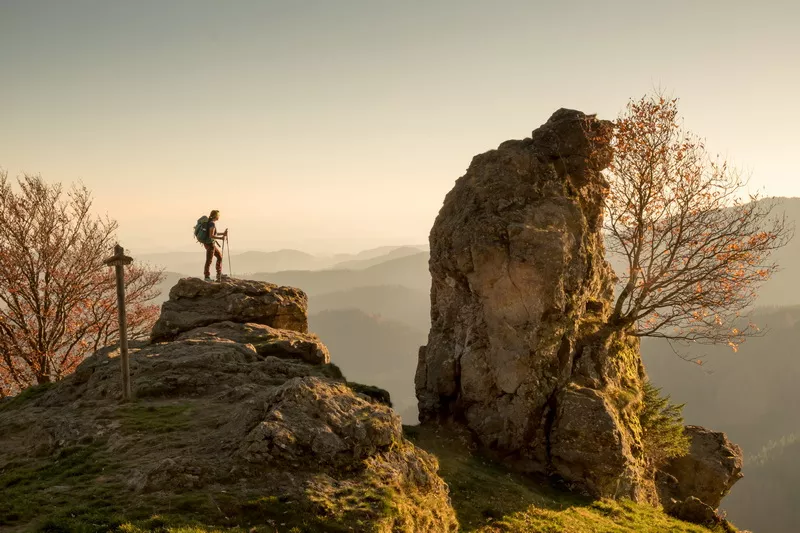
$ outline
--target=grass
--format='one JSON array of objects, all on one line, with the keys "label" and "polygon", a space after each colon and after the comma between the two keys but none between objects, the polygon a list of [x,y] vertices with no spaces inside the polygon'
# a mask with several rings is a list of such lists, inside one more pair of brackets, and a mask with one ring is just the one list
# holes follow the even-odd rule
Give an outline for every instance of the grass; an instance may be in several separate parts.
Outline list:
[{"label": "grass", "polygon": [[255,493],[249,495],[242,493],[206,490],[171,496],[166,500],[161,502],[162,509],[146,519],[133,520],[116,526],[113,530],[124,533],[142,533],[147,532],[170,533],[240,532],[253,533],[284,531],[295,533],[318,533],[329,532],[333,533],[351,531],[348,527],[318,516],[308,508],[306,502],[299,502],[278,496],[262,496]]},{"label": "grass", "polygon": [[10,399],[0,404],[0,412],[7,410],[11,410],[45,394],[49,390],[56,386],[56,383],[51,382],[37,385],[27,388],[17,395]]},{"label": "grass", "polygon": [[347,381],[346,384],[351,390],[357,394],[362,394],[367,396],[380,403],[389,407],[392,407],[391,399],[389,392],[384,389],[374,386],[353,382]]},{"label": "grass", "polygon": [[712,529],[674,519],[652,506],[625,501],[593,500],[554,488],[544,479],[536,479],[511,472],[500,465],[471,452],[468,445],[456,434],[440,429],[406,425],[405,432],[407,437],[420,447],[437,456],[440,464],[440,474],[449,485],[452,502],[463,532],[488,533],[508,532],[521,533],[696,533],[723,532],[722,528]]},{"label": "grass", "polygon": [[115,417],[120,421],[123,431],[130,432],[141,432],[155,434],[162,434],[187,429],[192,421],[191,414],[191,404],[144,404],[134,403],[122,406],[116,410]]},{"label": "grass", "polygon": [[[62,449],[54,459],[7,464],[0,471],[0,527],[30,523],[39,531],[64,531],[62,524],[81,522],[85,524],[101,523],[107,525],[116,508],[112,500],[114,495],[121,487],[107,475],[114,469],[111,463],[100,451],[101,445],[97,443],[87,446],[79,446]],[[94,531],[90,529],[69,529],[69,531]]]},{"label": "grass", "polygon": [[0,530],[13,527],[17,531],[49,533],[96,533],[112,531],[127,533],[154,532],[186,533],[220,531],[253,533],[283,531],[314,533],[351,531],[346,515],[340,520],[318,516],[307,501],[295,501],[279,496],[264,496],[257,491],[247,494],[243,492],[205,489],[176,494],[134,494],[119,481],[114,481],[115,464],[102,450],[102,444],[96,443],[88,446],[63,449],[55,460],[5,465],[0,473]]},{"label": "grass", "polygon": [[[223,486],[163,493],[136,493],[126,484],[133,474],[128,466],[137,462],[130,456],[144,452],[140,445],[160,440],[167,433],[171,443],[190,438],[195,428],[194,422],[202,413],[192,403],[156,402],[143,401],[121,406],[101,415],[107,420],[119,422],[119,436],[126,435],[140,446],[126,449],[126,456],[119,459],[108,451],[106,442],[99,440],[87,445],[65,448],[49,458],[21,458],[0,466],[0,531],[64,533],[69,532],[90,533],[111,531],[137,533],[146,531],[184,533],[222,531],[253,533],[283,531],[310,533],[362,531],[391,511],[392,497],[383,493],[383,487],[350,483],[342,479],[342,485],[317,494],[299,493],[293,498],[275,494],[277,488],[265,480],[261,487],[258,479],[251,480],[246,488]],[[141,462],[152,461],[152,456],[142,456]]]},{"label": "grass", "polygon": [[[130,499],[130,492],[119,475],[119,464],[106,450],[105,441],[96,441],[87,445],[62,448],[54,457],[19,459],[0,467],[0,530],[13,526],[23,531],[60,532],[91,532],[110,531],[122,525],[126,518],[147,518],[150,514],[150,509],[159,507],[148,502],[140,509]],[[190,406],[183,404],[160,405],[135,403],[122,406],[107,415],[118,421],[123,434],[146,434],[159,435],[188,428],[192,419]],[[14,402],[40,396],[48,386],[31,388],[4,406],[4,409]]]},{"label": "grass", "polygon": [[707,533],[711,531],[724,532],[720,527],[712,530],[705,527],[673,519],[657,509],[647,505],[638,504],[624,500],[620,501],[600,500],[584,505],[573,505],[558,510],[543,508],[531,508],[513,514],[478,530],[482,532],[557,533],[567,532],[582,533],[660,533],[664,532],[685,533]]}]

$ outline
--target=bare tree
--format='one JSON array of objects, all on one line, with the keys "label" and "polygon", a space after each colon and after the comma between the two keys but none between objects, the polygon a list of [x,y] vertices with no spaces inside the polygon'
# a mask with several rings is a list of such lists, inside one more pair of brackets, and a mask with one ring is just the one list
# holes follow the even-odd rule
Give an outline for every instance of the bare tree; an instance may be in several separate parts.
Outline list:
[{"label": "bare tree", "polygon": [[[5,172],[0,172],[0,397],[13,394],[28,386],[60,379],[71,372],[92,351],[118,340],[114,276],[102,260],[111,254],[117,223],[109,219],[91,215],[92,197],[86,186],[74,187],[66,194],[60,184],[48,185],[40,177],[27,175],[17,180],[18,192]],[[158,315],[158,306],[148,303],[159,294],[155,287],[163,278],[162,272],[145,266],[131,265],[126,272],[126,296],[128,311],[128,331],[131,339],[146,336]]]},{"label": "bare tree", "polygon": [[637,335],[713,344],[726,343],[735,349],[746,337],[758,333],[754,324],[742,324],[741,316],[754,302],[757,289],[778,267],[770,258],[771,252],[787,243],[794,233],[784,216],[774,216],[775,202],[753,196],[741,197],[746,181],[724,161],[709,157],[702,140],[683,129],[678,119],[677,100],[655,95],[630,102],[616,122],[613,143],[615,154],[607,175],[610,185],[605,222],[608,249],[626,262],[626,269],[619,273],[619,290],[610,322],[613,327]]}]

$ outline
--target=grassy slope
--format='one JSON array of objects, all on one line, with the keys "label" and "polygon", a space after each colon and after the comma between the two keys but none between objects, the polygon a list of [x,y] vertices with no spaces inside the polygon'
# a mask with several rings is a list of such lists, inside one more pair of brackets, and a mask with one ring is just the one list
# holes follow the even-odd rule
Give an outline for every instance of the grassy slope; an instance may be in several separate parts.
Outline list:
[{"label": "grassy slope", "polygon": [[[111,451],[113,440],[96,439],[85,444],[61,449],[55,457],[30,457],[0,464],[0,532],[71,532],[204,532],[215,531],[259,533],[264,532],[318,533],[361,531],[357,524],[366,517],[382,518],[397,500],[388,487],[376,487],[354,493],[350,499],[337,499],[335,509],[322,518],[304,502],[272,494],[274,487],[250,484],[246,487],[228,485],[210,486],[178,493],[140,493],[135,495],[114,475],[138,462],[126,449]],[[194,432],[203,430],[203,424],[195,423],[204,406],[200,403],[186,399],[179,401],[139,401],[117,407],[110,416],[118,425],[120,435],[135,436],[142,442],[169,441],[175,449],[181,448]],[[0,412],[14,410],[52,386],[40,386],[29,389],[17,398],[0,404]]]},{"label": "grassy slope", "polygon": [[445,431],[416,426],[405,428],[407,437],[418,446],[436,455],[440,463],[440,474],[450,486],[451,497],[462,531],[480,533],[516,532],[523,533],[705,533],[717,531],[671,518],[659,510],[647,505],[641,505],[628,501],[595,501],[549,487],[546,482],[536,481],[528,477],[515,474],[470,452],[469,447],[457,436]]},{"label": "grassy slope", "polygon": [[[133,498],[112,476],[119,463],[104,441],[63,449],[56,457],[36,458],[0,465],[0,531],[90,532],[113,531],[136,533],[151,531],[182,533],[220,531],[313,533],[327,531],[358,531],[358,526],[346,519],[347,509],[340,508],[343,520],[320,520],[314,513],[274,496],[267,496],[263,486],[238,489],[230,486],[211,487],[174,494],[140,494]],[[512,473],[470,452],[468,446],[452,433],[421,427],[406,427],[407,437],[439,458],[442,477],[448,482],[462,531],[480,533],[514,532],[547,533],[597,533],[662,532],[709,533],[708,529],[672,519],[652,507],[626,502],[592,501],[550,488],[546,484]],[[113,415],[120,424],[119,431],[146,439],[177,439],[199,429],[192,426],[198,409],[191,401],[171,402],[139,402],[118,407]],[[377,486],[374,494],[352,494],[353,507],[384,507],[388,504]],[[0,405],[0,410],[13,409],[42,391],[37,387],[26,392],[22,397]]]}]

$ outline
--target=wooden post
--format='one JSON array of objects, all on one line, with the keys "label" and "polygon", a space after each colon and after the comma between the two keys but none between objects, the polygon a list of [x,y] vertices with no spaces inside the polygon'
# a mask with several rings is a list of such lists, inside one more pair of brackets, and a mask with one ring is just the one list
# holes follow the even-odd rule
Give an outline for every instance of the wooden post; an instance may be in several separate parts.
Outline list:
[{"label": "wooden post", "polygon": [[131,257],[124,255],[124,248],[118,244],[114,248],[114,255],[104,261],[104,264],[115,267],[118,308],[119,332],[121,355],[122,389],[123,387],[123,401],[129,401],[131,398],[131,389],[129,359],[128,354],[127,331],[125,300],[124,266],[130,264],[133,260]]}]

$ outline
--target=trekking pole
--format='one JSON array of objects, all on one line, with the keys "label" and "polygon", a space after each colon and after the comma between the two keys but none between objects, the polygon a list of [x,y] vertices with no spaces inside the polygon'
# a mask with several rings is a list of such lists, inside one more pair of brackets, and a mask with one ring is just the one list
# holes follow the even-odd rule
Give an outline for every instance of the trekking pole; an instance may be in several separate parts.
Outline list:
[{"label": "trekking pole", "polygon": [[[228,244],[228,253],[229,271],[229,275],[232,279],[233,278],[233,274],[231,266],[230,251],[230,247]],[[228,236],[226,234],[225,241],[229,240],[228,239]]]},{"label": "trekking pole", "polygon": [[224,238],[221,252],[224,261],[225,242],[227,239],[228,238]]}]

